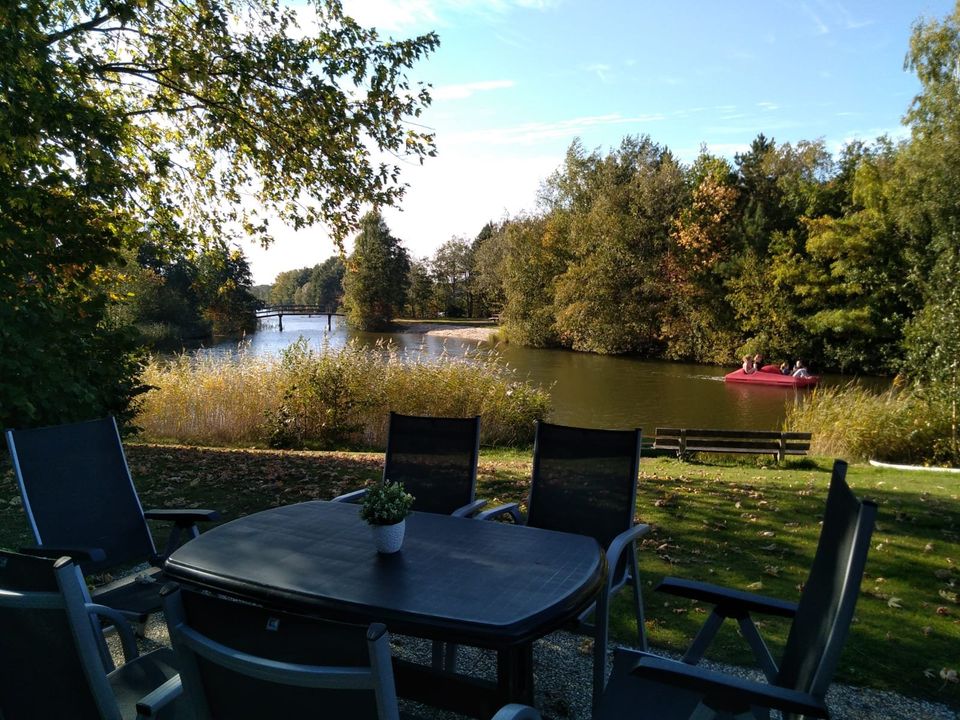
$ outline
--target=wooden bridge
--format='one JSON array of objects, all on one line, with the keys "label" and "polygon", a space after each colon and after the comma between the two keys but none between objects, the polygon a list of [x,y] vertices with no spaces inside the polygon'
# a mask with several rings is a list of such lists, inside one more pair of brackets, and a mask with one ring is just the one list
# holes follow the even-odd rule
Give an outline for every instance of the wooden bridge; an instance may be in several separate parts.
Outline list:
[{"label": "wooden bridge", "polygon": [[260,308],[256,311],[256,318],[261,319],[272,317],[277,317],[279,321],[279,330],[283,332],[283,318],[285,315],[290,316],[327,316],[327,329],[331,330],[333,316],[342,316],[345,314],[331,311],[327,308],[317,305],[295,304],[282,304],[280,305],[271,305]]}]

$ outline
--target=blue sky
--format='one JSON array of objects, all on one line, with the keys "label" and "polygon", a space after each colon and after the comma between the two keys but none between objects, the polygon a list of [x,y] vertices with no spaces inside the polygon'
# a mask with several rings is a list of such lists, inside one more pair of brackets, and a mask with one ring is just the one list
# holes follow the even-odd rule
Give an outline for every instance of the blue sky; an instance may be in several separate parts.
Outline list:
[{"label": "blue sky", "polygon": [[[439,157],[405,167],[403,178],[410,186],[401,210],[387,209],[386,222],[414,256],[426,257],[451,236],[473,238],[485,222],[535,208],[538,184],[559,165],[572,139],[579,137],[587,149],[615,147],[625,135],[648,134],[685,161],[693,160],[701,144],[730,159],[761,132],[781,143],[822,138],[833,152],[853,138],[871,140],[880,135],[906,136],[900,120],[920,86],[903,64],[913,21],[923,16],[941,18],[953,10],[952,0],[876,0],[868,2],[757,0],[344,0],[345,9],[363,24],[377,27],[382,36],[404,37],[435,29],[441,39],[440,49],[416,67],[412,77],[432,84],[434,102],[421,121],[436,132]],[[322,227],[300,232],[281,231],[269,251],[245,246],[257,283],[272,282],[277,272],[320,262],[335,251]]]}]

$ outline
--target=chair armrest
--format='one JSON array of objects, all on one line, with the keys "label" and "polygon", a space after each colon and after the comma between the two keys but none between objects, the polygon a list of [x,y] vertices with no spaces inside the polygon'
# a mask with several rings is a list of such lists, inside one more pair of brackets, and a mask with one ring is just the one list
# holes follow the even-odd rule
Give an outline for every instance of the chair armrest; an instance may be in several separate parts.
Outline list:
[{"label": "chair armrest", "polygon": [[700,693],[715,704],[728,705],[754,705],[809,717],[828,718],[826,705],[811,694],[716,672],[669,659],[643,654],[631,671],[633,675]]},{"label": "chair armrest", "polygon": [[144,512],[144,517],[149,520],[153,520],[173,522],[179,527],[187,528],[192,526],[199,522],[207,522],[219,520],[221,516],[219,512],[215,510],[205,509],[152,509]]},{"label": "chair armrest", "polygon": [[744,617],[751,612],[791,618],[796,614],[797,604],[752,593],[730,589],[708,583],[669,577],[662,580],[655,590],[678,596],[715,604],[718,612],[721,616],[737,618]]},{"label": "chair armrest", "polygon": [[92,603],[85,603],[84,607],[88,614],[107,619],[116,629],[120,639],[125,662],[129,662],[139,656],[135,638],[127,619],[120,611],[103,605]]},{"label": "chair armrest", "polygon": [[54,559],[65,556],[70,557],[75,563],[96,562],[103,562],[106,558],[106,554],[103,549],[95,547],[42,545],[40,546],[29,546],[19,548],[19,552],[23,554]]},{"label": "chair armrest", "polygon": [[[614,570],[616,569],[623,551],[633,542],[638,538],[644,535],[650,530],[650,526],[646,524],[637,524],[616,536],[610,544],[606,551],[607,564],[608,570],[608,588],[610,588],[615,579],[614,576]],[[635,581],[639,582],[638,577]]]},{"label": "chair armrest", "polygon": [[359,503],[367,493],[368,489],[365,488],[338,496],[332,499],[332,502],[351,503]]},{"label": "chair armrest", "polygon": [[502,515],[509,514],[513,519],[516,524],[524,524],[520,512],[518,503],[509,503],[486,510],[480,512],[475,515],[473,519],[482,520],[492,520]]},{"label": "chair armrest", "polygon": [[476,500],[461,507],[451,513],[452,516],[461,517],[468,517],[472,515],[487,504],[488,501],[480,499],[482,500]]},{"label": "chair armrest", "polygon": [[502,707],[493,717],[492,720],[541,720],[541,715],[537,710],[530,706],[512,703]]},{"label": "chair armrest", "polygon": [[176,675],[165,682],[136,703],[137,719],[157,717],[161,710],[177,699],[182,693],[182,685],[180,676]]}]

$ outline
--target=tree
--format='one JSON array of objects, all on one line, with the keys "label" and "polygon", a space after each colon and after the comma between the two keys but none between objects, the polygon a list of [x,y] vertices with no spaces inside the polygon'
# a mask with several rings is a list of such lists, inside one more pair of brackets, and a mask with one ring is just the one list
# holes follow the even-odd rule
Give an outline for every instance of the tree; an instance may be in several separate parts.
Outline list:
[{"label": "tree", "polygon": [[668,286],[664,291],[666,307],[662,315],[660,330],[662,339],[666,342],[665,354],[668,358],[715,362],[728,360],[732,350],[742,342],[733,319],[734,315],[727,299],[724,284],[732,255],[739,238],[738,191],[735,174],[729,163],[702,150],[690,171],[693,188],[690,200],[680,211],[674,225],[672,243],[662,261],[662,276]]},{"label": "tree", "polygon": [[915,71],[921,83],[921,91],[914,99],[906,117],[911,129],[911,142],[903,153],[902,179],[896,212],[902,228],[913,240],[914,274],[922,277],[923,307],[907,326],[904,343],[907,355],[904,372],[918,384],[920,392],[930,400],[933,410],[947,415],[950,436],[938,451],[943,459],[955,463],[960,461],[958,430],[960,331],[960,291],[957,281],[960,266],[960,151],[960,4],[943,20],[920,21],[914,26],[906,66]]},{"label": "tree", "polygon": [[410,263],[407,252],[391,234],[381,215],[374,211],[364,216],[360,225],[360,232],[354,240],[354,248],[347,262],[347,270],[344,280],[344,306],[349,324],[356,329],[368,331],[379,331],[387,329],[396,312],[402,308],[405,301]]},{"label": "tree", "polygon": [[138,0],[28,0],[0,5],[0,296],[4,356],[0,389],[1,420],[7,425],[49,423],[126,410],[137,388],[136,334],[115,326],[110,306],[122,300],[111,293],[125,249],[135,249],[148,238],[162,245],[195,246],[201,236],[229,241],[240,234],[269,241],[267,217],[272,214],[297,227],[324,221],[339,240],[352,229],[364,203],[391,204],[402,195],[398,165],[374,161],[374,154],[409,155],[419,160],[433,154],[433,135],[406,124],[430,102],[426,88],[410,86],[406,70],[438,45],[433,33],[409,40],[387,41],[344,16],[338,0],[317,3],[314,27],[297,29],[295,13],[275,0],[218,0],[157,2]]},{"label": "tree", "polygon": [[242,251],[237,248],[232,248],[222,241],[210,241],[195,258],[196,272],[193,287],[197,297],[200,316],[209,323],[213,335],[236,335],[254,330],[256,326],[255,311],[258,303],[249,290],[252,283],[249,265]]},{"label": "tree", "polygon": [[472,282],[478,306],[477,314],[480,318],[500,313],[505,302],[505,297],[502,277],[507,247],[503,230],[504,223],[495,224],[489,221],[481,230],[473,243],[473,259]]},{"label": "tree", "polygon": [[447,317],[472,317],[473,309],[473,293],[471,284],[472,264],[472,249],[470,243],[461,238],[454,238],[440,245],[430,262],[437,302]]},{"label": "tree", "polygon": [[269,302],[276,305],[294,303],[296,294],[309,280],[313,269],[308,267],[278,273],[271,288]]},{"label": "tree", "polygon": [[554,214],[513,219],[505,224],[502,231],[506,248],[503,266],[503,284],[505,300],[501,320],[509,341],[534,347],[549,347],[559,343],[556,325],[554,298],[556,279],[566,265],[568,253],[562,215]]},{"label": "tree", "polygon": [[308,279],[293,295],[294,303],[316,305],[330,311],[335,311],[340,305],[343,295],[343,280],[345,273],[345,266],[343,261],[338,255],[330,257],[321,264],[317,265],[310,271]]},{"label": "tree", "polygon": [[[596,162],[590,162],[585,176],[575,183],[580,196],[569,215],[569,245],[571,259],[562,275],[557,278],[555,300],[556,328],[564,343],[575,349],[601,353],[654,352],[660,350],[659,327],[664,295],[659,269],[677,213],[687,194],[683,170],[668,150],[645,137],[626,137],[618,149]],[[582,164],[577,162],[564,174],[570,179]]]},{"label": "tree", "polygon": [[408,278],[407,304],[412,318],[425,318],[430,316],[434,294],[434,283],[426,260],[411,261]]}]

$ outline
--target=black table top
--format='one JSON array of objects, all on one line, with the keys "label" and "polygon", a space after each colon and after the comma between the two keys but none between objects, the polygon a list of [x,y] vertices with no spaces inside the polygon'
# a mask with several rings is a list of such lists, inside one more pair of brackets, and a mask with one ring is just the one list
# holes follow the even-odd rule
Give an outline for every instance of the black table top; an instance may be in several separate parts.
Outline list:
[{"label": "black table top", "polygon": [[336,620],[364,623],[383,621],[392,631],[490,647],[501,647],[527,642],[558,628],[593,601],[606,575],[606,557],[594,539],[577,535],[428,513],[412,513],[407,519],[403,550],[390,556],[376,553],[369,526],[358,517],[358,505],[316,501],[267,510],[222,525],[187,543],[171,555],[164,568],[171,579],[232,594],[269,606]]}]

